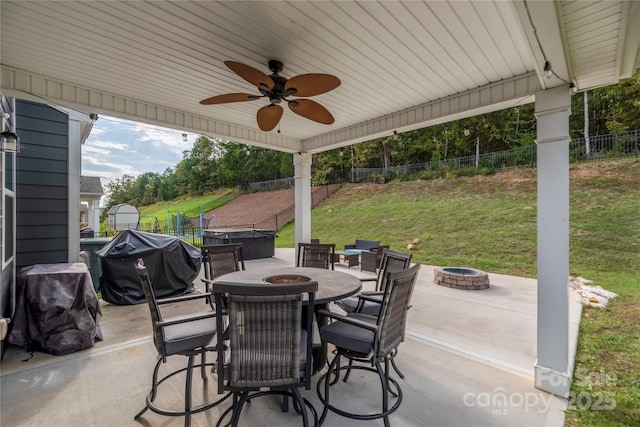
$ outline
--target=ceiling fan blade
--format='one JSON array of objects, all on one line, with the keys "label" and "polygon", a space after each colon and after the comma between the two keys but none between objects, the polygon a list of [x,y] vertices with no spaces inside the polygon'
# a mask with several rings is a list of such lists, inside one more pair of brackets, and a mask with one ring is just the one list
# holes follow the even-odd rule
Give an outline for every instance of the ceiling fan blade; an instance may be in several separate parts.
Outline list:
[{"label": "ceiling fan blade", "polygon": [[250,94],[242,93],[230,93],[211,97],[200,101],[200,104],[205,105],[228,103],[238,102],[249,101],[255,100],[260,98],[260,96]]},{"label": "ceiling fan blade", "polygon": [[232,61],[224,61],[225,65],[245,80],[255,86],[259,87],[262,85],[266,86],[269,90],[273,89],[274,85],[274,81],[267,75],[260,71],[254,68],[244,64]]},{"label": "ceiling fan blade", "polygon": [[310,99],[295,99],[289,103],[289,108],[295,113],[313,121],[324,124],[332,124],[335,120],[331,113],[322,105]]},{"label": "ceiling fan blade", "polygon": [[295,89],[295,93],[288,93],[291,95],[306,97],[318,95],[332,90],[338,87],[342,82],[335,76],[327,74],[303,74],[290,78],[285,85],[285,92]]},{"label": "ceiling fan blade", "polygon": [[262,131],[270,131],[275,128],[281,119],[284,109],[279,105],[270,104],[259,109],[257,113],[257,122],[259,126]]}]

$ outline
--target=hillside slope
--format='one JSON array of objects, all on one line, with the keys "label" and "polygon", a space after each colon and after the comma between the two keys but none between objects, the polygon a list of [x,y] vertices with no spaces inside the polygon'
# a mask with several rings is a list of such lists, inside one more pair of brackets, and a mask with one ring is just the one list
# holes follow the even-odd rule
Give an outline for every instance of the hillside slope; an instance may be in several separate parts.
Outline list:
[{"label": "hillside slope", "polygon": [[294,189],[287,189],[270,192],[260,192],[241,195],[230,202],[214,210],[207,212],[204,216],[210,228],[214,228],[214,222],[212,220],[215,214],[215,226],[216,228],[240,226],[249,226],[259,222],[270,216],[275,214],[294,204]]},{"label": "hillside slope", "polygon": [[[274,224],[263,222],[286,209],[290,210],[281,217],[280,226],[293,219],[293,207],[295,203],[295,197],[294,188],[276,191],[245,194],[214,210],[207,212],[204,216],[209,228],[214,228],[213,218],[215,214],[215,228],[234,227],[240,226],[245,227],[251,227],[256,224],[258,228],[272,228]],[[314,205],[327,197],[338,189],[340,184],[312,187],[312,200]]]}]

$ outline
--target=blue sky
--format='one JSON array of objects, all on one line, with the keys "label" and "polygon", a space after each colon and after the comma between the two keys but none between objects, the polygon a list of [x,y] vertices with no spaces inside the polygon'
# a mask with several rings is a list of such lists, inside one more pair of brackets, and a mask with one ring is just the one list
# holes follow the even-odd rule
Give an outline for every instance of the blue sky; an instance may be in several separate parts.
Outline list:
[{"label": "blue sky", "polygon": [[191,149],[198,134],[187,133],[187,141],[183,142],[182,131],[158,127],[106,116],[99,116],[90,134],[82,148],[82,176],[100,176],[105,193],[107,190],[106,185],[116,178],[120,178],[124,175],[137,176],[145,172],[153,172],[162,173],[168,168],[174,168],[183,158],[183,151]]}]

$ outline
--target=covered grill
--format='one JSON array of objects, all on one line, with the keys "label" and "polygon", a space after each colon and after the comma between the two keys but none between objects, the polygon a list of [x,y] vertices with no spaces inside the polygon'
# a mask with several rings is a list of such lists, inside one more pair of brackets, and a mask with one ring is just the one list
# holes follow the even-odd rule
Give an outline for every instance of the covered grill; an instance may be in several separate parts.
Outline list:
[{"label": "covered grill", "polygon": [[154,291],[157,298],[179,295],[190,292],[194,289],[193,281],[198,275],[201,265],[201,254],[199,249],[186,243],[175,237],[155,234],[132,230],[123,231],[102,249],[96,252],[101,266],[100,288],[104,300],[113,304],[128,305],[144,303],[145,297],[138,277],[135,270],[135,263],[138,258],[143,258],[153,284]]}]

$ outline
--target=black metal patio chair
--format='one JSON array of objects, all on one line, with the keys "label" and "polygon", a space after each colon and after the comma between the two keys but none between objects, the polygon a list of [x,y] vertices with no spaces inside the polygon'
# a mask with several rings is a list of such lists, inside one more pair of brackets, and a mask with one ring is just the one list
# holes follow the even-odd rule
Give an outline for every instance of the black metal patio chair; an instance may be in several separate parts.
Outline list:
[{"label": "black metal patio chair", "polygon": [[[336,304],[343,310],[348,313],[357,312],[365,314],[376,315],[380,308],[380,300],[383,293],[383,284],[386,273],[393,271],[403,270],[409,268],[412,256],[412,254],[384,249],[381,256],[381,260],[376,278],[362,278],[361,281],[376,281],[374,291],[363,291],[356,295],[336,301]],[[358,297],[361,295],[365,295],[369,297],[368,299],[362,299]]]},{"label": "black metal patio chair", "polygon": [[298,243],[298,253],[296,263],[296,267],[311,267],[329,269],[334,270],[334,264],[335,244],[305,243]]},{"label": "black metal patio chair", "polygon": [[[343,310],[348,313],[358,313],[373,316],[377,316],[380,310],[382,297],[384,293],[383,287],[386,273],[393,271],[399,271],[409,268],[412,254],[384,249],[377,275],[375,279],[363,278],[362,281],[376,281],[375,288],[373,291],[363,291],[356,295],[339,300],[335,303]],[[395,362],[395,356],[398,350],[395,350],[391,358],[391,363],[393,368],[400,378],[404,378],[404,375]]]},{"label": "black metal patio chair", "polygon": [[220,304],[223,297],[227,299],[227,309],[229,321],[228,334],[229,338],[228,345],[224,346],[222,328],[224,317],[219,311],[217,316],[218,338],[218,393],[229,391],[234,395],[233,404],[219,417],[218,426],[232,412],[230,424],[237,427],[244,404],[254,398],[268,394],[278,394],[293,398],[296,412],[301,413],[304,427],[309,425],[307,407],[312,412],[314,426],[319,424],[315,409],[300,393],[300,388],[310,389],[312,369],[312,326],[313,310],[303,310],[303,294],[307,294],[309,307],[313,307],[315,293],[317,289],[317,282],[293,283],[263,285],[228,283],[217,281],[214,290],[216,305]]},{"label": "black metal patio chair", "polygon": [[[326,310],[320,310],[320,314],[335,320],[320,329],[321,340],[336,346],[336,354],[330,364],[327,372],[320,377],[317,384],[317,394],[324,407],[319,423],[324,421],[329,411],[352,419],[369,420],[383,418],[385,426],[389,426],[389,415],[398,409],[402,401],[402,390],[397,381],[390,377],[389,372],[390,361],[404,338],[407,311],[420,267],[419,263],[408,269],[386,273],[384,279],[384,293],[378,315],[373,316],[356,313],[342,315]],[[339,383],[340,371],[347,370],[347,375],[354,369],[364,370],[377,373],[380,379],[382,398],[382,411],[370,414],[354,413],[344,409],[346,401],[341,402],[340,409],[330,398],[330,389]],[[349,361],[349,365],[340,367],[340,360],[344,357]],[[363,390],[364,395],[371,396],[371,389]],[[396,399],[390,406],[389,395]]]},{"label": "black metal patio chair", "polygon": [[[201,279],[205,284],[205,292],[211,294],[212,290],[213,281],[224,274],[241,270],[245,270],[245,264],[243,254],[243,243],[227,243],[229,244],[209,245],[202,246],[202,253],[205,277]],[[206,300],[213,306],[213,299]]]},{"label": "black metal patio chair", "polygon": [[[151,389],[146,398],[146,405],[133,419],[138,420],[147,409],[159,414],[167,416],[185,416],[184,425],[189,427],[192,414],[207,410],[219,404],[226,399],[229,395],[223,397],[213,402],[194,408],[192,406],[192,375],[194,369],[200,368],[203,381],[207,380],[206,366],[214,366],[214,363],[206,363],[206,352],[216,350],[215,342],[216,332],[216,313],[212,311],[169,317],[162,317],[161,306],[170,303],[177,303],[207,298],[209,294],[190,295],[170,298],[156,299],[148,272],[142,259],[138,259],[135,268],[140,280],[150,312],[153,330],[153,338],[157,353],[157,359],[153,372]],[[177,374],[186,371],[186,378],[184,396],[184,410],[175,410],[158,407],[154,402],[158,392],[158,387],[167,379]],[[173,371],[158,379],[161,366],[169,356],[182,355],[188,358],[187,366]],[[199,364],[194,364],[194,358],[200,354],[201,359]]]}]

